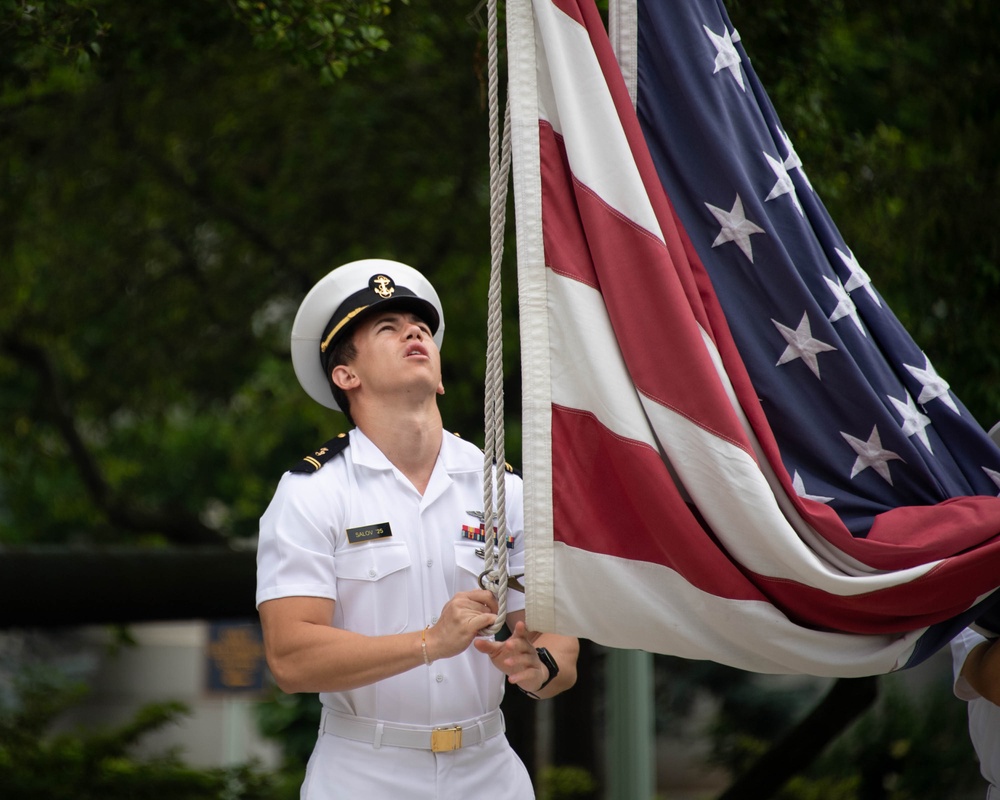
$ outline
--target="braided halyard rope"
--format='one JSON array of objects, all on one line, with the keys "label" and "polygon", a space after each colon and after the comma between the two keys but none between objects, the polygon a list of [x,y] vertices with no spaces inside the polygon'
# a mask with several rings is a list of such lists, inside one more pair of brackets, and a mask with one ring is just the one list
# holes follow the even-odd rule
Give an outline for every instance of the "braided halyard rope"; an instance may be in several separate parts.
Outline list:
[{"label": "braided halyard rope", "polygon": [[505,497],[504,409],[503,386],[501,275],[506,217],[507,191],[510,169],[510,114],[509,97],[505,109],[502,144],[500,140],[498,87],[498,71],[497,0],[488,0],[488,89],[490,156],[491,221],[491,267],[488,300],[487,347],[484,401],[484,418],[485,434],[484,457],[484,585],[492,590],[497,597],[499,612],[495,623],[484,632],[496,634],[505,624],[508,576],[507,527]]}]

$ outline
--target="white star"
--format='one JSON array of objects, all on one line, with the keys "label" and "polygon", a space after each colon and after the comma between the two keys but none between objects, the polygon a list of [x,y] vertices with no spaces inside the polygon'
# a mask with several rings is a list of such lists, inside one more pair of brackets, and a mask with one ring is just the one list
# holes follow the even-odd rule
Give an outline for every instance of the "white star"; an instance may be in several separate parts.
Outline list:
[{"label": "white star", "polygon": [[753,263],[753,255],[750,240],[751,234],[764,233],[764,229],[746,219],[742,201],[738,193],[732,211],[727,212],[708,203],[704,203],[714,216],[721,226],[721,230],[713,244],[713,248],[730,241],[735,242],[748,259]]},{"label": "white star", "polygon": [[950,386],[944,379],[939,376],[925,353],[925,365],[923,369],[904,363],[905,368],[922,384],[922,389],[917,399],[918,404],[925,405],[935,399],[939,399],[955,413],[961,414],[950,393]]},{"label": "white star", "polygon": [[[994,483],[1000,488],[1000,472],[984,467],[983,469]],[[1000,497],[1000,493],[998,493],[996,497]]]},{"label": "white star", "polygon": [[829,497],[806,494],[803,481],[796,470],[793,476],[793,488],[798,496],[804,499],[807,499],[826,504],[830,502],[835,498]]},{"label": "white star", "polygon": [[786,135],[784,131],[779,128],[776,129],[786,148],[788,154],[784,162],[784,166],[786,170],[799,169],[801,177],[805,182],[809,189],[814,191],[811,183],[804,169],[802,162],[794,148],[790,138]]},{"label": "white star", "polygon": [[848,442],[857,455],[851,474],[852,479],[861,472],[868,468],[872,468],[885,480],[892,486],[892,481],[888,464],[889,460],[903,460],[899,455],[891,451],[883,449],[876,425],[866,442],[841,431],[842,437]]},{"label": "white star", "polygon": [[872,286],[870,277],[860,265],[853,253],[849,249],[847,255],[838,248],[835,248],[836,252],[852,275],[845,285],[846,291],[851,292],[863,286],[874,302],[880,307],[882,306],[880,299]]},{"label": "white star", "polygon": [[824,275],[825,280],[838,302],[834,310],[831,314],[829,319],[832,323],[846,316],[849,316],[862,334],[867,336],[857,312],[856,306],[845,289],[843,285],[839,280],[834,281]]},{"label": "white star", "polygon": [[713,74],[717,74],[723,69],[729,69],[743,91],[746,92],[742,71],[740,66],[741,58],[734,45],[733,40],[728,30],[722,35],[716,34],[703,24],[703,29],[712,41],[717,51],[714,64],[715,68]]},{"label": "white star", "polygon": [[775,366],[779,366],[800,358],[804,361],[817,378],[820,378],[820,373],[817,354],[821,352],[833,351],[837,348],[812,337],[811,332],[811,326],[806,312],[799,323],[798,328],[794,330],[773,319],[771,321],[778,329],[788,344]]},{"label": "white star", "polygon": [[902,417],[902,431],[905,436],[909,437],[917,435],[929,452],[934,453],[925,429],[931,424],[930,418],[920,412],[910,393],[906,391],[906,398],[905,402],[888,395],[888,398]]},{"label": "white star", "polygon": [[790,194],[793,202],[800,215],[805,216],[798,198],[795,187],[783,163],[765,152],[763,153],[768,162],[777,179],[776,183],[765,200],[769,201],[785,194]]}]

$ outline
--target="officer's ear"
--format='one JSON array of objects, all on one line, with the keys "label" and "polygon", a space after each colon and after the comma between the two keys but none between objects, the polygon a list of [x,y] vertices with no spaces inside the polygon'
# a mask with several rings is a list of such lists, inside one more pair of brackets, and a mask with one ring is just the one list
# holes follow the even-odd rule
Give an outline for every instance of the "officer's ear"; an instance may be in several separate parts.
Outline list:
[{"label": "officer's ear", "polygon": [[360,379],[351,367],[347,365],[340,364],[334,367],[331,374],[332,383],[344,392],[355,388],[360,384]]}]

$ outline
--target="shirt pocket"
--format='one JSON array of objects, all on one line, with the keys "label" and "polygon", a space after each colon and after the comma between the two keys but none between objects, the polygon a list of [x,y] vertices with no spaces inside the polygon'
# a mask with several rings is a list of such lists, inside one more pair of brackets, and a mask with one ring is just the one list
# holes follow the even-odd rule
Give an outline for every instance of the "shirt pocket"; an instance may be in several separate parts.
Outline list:
[{"label": "shirt pocket", "polygon": [[411,562],[409,549],[405,543],[395,543],[367,545],[338,552],[335,559],[337,576],[337,604],[346,629],[366,635],[387,635],[403,632],[407,627],[411,600],[408,596],[408,579]]},{"label": "shirt pocket", "polygon": [[483,547],[482,543],[473,543],[457,542],[454,547],[455,559],[455,565],[454,580],[455,592],[466,591],[483,588],[478,579],[484,570],[484,558],[476,553],[477,549]]}]

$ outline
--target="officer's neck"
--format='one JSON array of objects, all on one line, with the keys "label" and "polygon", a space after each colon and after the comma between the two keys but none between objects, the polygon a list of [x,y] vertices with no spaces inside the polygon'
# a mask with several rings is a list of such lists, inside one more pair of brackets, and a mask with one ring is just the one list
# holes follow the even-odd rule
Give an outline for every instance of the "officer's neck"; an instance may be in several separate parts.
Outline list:
[{"label": "officer's neck", "polygon": [[421,495],[426,490],[441,447],[443,427],[439,410],[435,403],[427,407],[416,409],[384,409],[377,412],[373,409],[359,409],[360,414],[352,412],[356,425],[400,472],[404,474]]}]

